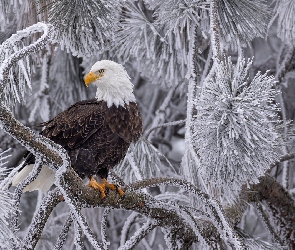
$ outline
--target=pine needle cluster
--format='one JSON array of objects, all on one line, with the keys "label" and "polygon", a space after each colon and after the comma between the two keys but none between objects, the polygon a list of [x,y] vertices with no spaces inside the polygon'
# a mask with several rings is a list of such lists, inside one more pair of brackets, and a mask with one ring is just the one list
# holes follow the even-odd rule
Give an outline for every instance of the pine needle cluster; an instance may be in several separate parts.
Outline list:
[{"label": "pine needle cluster", "polygon": [[200,176],[211,189],[211,195],[216,196],[222,196],[227,198],[229,202],[233,201],[240,190],[243,184],[257,183],[259,176],[264,175],[265,172],[278,157],[278,146],[281,142],[280,136],[277,130],[279,124],[277,116],[278,108],[274,101],[275,96],[279,93],[273,88],[274,81],[274,77],[258,72],[252,81],[249,80],[248,72],[252,62],[251,60],[239,59],[237,65],[233,65],[230,58],[215,65],[213,71],[207,77],[204,82],[204,86],[199,98],[195,103],[198,112],[194,119],[194,144],[197,149],[201,159],[201,164],[198,170]]}]

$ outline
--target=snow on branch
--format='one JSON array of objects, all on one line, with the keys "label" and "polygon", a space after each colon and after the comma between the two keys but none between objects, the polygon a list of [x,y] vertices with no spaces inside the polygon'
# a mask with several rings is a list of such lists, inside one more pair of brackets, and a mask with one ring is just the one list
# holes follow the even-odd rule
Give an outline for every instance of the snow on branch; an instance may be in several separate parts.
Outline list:
[{"label": "snow on branch", "polygon": [[[26,57],[32,53],[40,50],[46,46],[52,38],[53,26],[49,24],[41,23],[37,23],[23,30],[19,31],[4,42],[0,47],[0,90],[1,98],[7,105],[11,106],[17,101],[19,102],[24,99],[26,85],[31,89],[30,74],[30,70],[28,58],[23,62],[23,58]],[[22,43],[22,39],[28,37],[37,32],[43,32],[43,34],[37,41],[25,47]],[[15,72],[12,67],[13,66],[18,65],[18,71]]]},{"label": "snow on branch", "polygon": [[258,177],[263,175],[273,162],[278,160],[278,151],[283,143],[278,131],[279,120],[276,115],[278,108],[274,101],[277,92],[273,87],[274,81],[274,77],[259,72],[250,83],[248,72],[253,61],[246,62],[243,58],[238,60],[237,65],[232,65],[230,57],[223,62],[216,64],[213,74],[209,75],[205,80],[201,95],[195,102],[198,113],[194,119],[194,125],[193,144],[197,149],[200,156],[201,162],[200,166],[197,170],[198,176],[195,177],[203,180],[210,190],[210,194],[214,197],[225,197],[229,203],[234,201],[243,184],[258,182]]},{"label": "snow on branch", "polygon": [[110,243],[107,239],[106,229],[107,227],[107,218],[111,211],[111,209],[109,208],[105,208],[105,210],[104,210],[101,222],[101,232],[102,242],[105,250],[109,249],[108,248],[108,245],[110,245]]},{"label": "snow on branch", "polygon": [[34,249],[37,243],[41,236],[42,231],[53,209],[61,200],[60,191],[57,189],[54,190],[49,192],[48,194],[43,200],[41,204],[37,214],[34,216],[30,226],[24,239],[22,243],[22,248],[25,249]]},{"label": "snow on branch", "polygon": [[72,55],[81,57],[84,56],[89,56],[100,52],[108,47],[114,39],[113,37],[114,27],[116,23],[116,14],[118,6],[118,2],[113,0],[112,1],[108,0],[86,0],[70,1],[59,0],[55,1],[52,1],[41,7],[40,12],[45,12],[48,16],[48,20],[55,28],[55,37],[62,49],[65,48],[72,53]]},{"label": "snow on branch", "polygon": [[217,9],[218,1],[216,0],[211,0],[210,9],[210,26],[211,40],[213,56],[213,60],[218,59],[218,60],[222,60],[221,50],[220,41],[220,36],[219,31],[220,27],[218,23],[218,14]]},{"label": "snow on branch", "polygon": [[[267,220],[272,220],[272,225],[268,224],[270,225],[271,230],[275,230],[276,234],[280,237],[278,241],[283,243],[284,246],[288,245],[291,249],[294,244],[295,228],[294,230],[295,216],[295,209],[294,200],[286,190],[273,178],[269,176],[263,176],[259,178],[259,184],[253,184],[248,188],[244,187],[241,193],[241,197],[244,201],[258,203],[262,204],[263,208],[267,208]],[[268,249],[272,249],[274,248],[265,248]],[[277,225],[273,225],[273,221],[275,224]],[[280,249],[278,246],[276,249]]]},{"label": "snow on branch", "polygon": [[149,233],[157,226],[157,223],[150,219],[148,219],[146,223],[138,230],[136,232],[123,246],[120,246],[119,250],[127,250],[132,249]]},{"label": "snow on branch", "polygon": [[178,120],[180,121],[176,121],[165,123],[160,124],[152,127],[146,132],[144,133],[146,134],[145,137],[148,141],[148,139],[153,131],[159,128],[163,128],[171,126],[182,125],[186,123],[186,120]]},{"label": "snow on branch", "polygon": [[72,218],[70,214],[66,219],[66,220],[61,231],[59,235],[56,243],[53,250],[61,250],[66,240],[70,226],[72,222]]},{"label": "snow on branch", "polygon": [[289,45],[293,47],[294,45],[295,47],[295,21],[294,17],[295,13],[295,2],[292,0],[279,0],[281,1],[276,1],[276,5],[275,10],[276,14],[272,19],[271,24],[278,16],[278,24],[277,31],[278,37],[280,37],[284,43]]},{"label": "snow on branch", "polygon": [[[222,39],[222,49],[228,49],[230,48],[236,51],[240,45],[244,46],[249,44],[255,37],[264,37],[266,33],[268,22],[271,17],[271,10],[264,1],[252,0],[254,1],[246,0],[217,0],[219,1],[211,0],[211,7],[214,1],[214,3],[216,10],[216,17],[218,17],[218,27],[220,31],[220,35]],[[203,3],[203,7],[200,3],[200,7],[204,9],[203,14],[203,23],[205,19],[206,15],[208,15],[205,10],[206,10],[208,3]],[[203,24],[203,27],[205,30],[207,25]],[[210,13],[210,19],[212,16]]]},{"label": "snow on branch", "polygon": [[[17,245],[19,244],[19,240],[15,235],[8,225],[8,219],[11,215],[16,213],[18,209],[14,206],[14,202],[12,194],[5,189],[0,188],[0,244],[1,248],[6,249],[12,249]],[[6,171],[8,170],[2,166],[7,162],[5,162],[10,156],[11,155],[6,155],[8,151],[5,151],[0,153],[0,179],[2,182],[4,178],[7,174]]]}]

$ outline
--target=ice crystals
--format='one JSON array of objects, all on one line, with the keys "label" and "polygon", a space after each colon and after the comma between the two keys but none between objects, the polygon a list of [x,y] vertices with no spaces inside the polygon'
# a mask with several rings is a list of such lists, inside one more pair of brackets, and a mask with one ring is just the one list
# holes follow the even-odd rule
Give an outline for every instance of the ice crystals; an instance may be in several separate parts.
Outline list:
[{"label": "ice crystals", "polygon": [[193,144],[197,148],[201,159],[201,163],[198,172],[199,177],[208,186],[212,196],[219,197],[225,197],[229,203],[234,201],[242,185],[248,183],[258,183],[258,177],[264,174],[272,162],[276,160],[278,156],[278,146],[282,141],[277,130],[278,120],[276,116],[277,107],[274,103],[274,98],[277,92],[273,87],[274,77],[258,72],[252,81],[249,80],[248,71],[253,61],[240,58],[236,65],[232,65],[231,58],[227,58],[224,62],[216,63],[211,74],[204,81],[204,85],[199,98],[195,102],[197,110],[197,114],[194,118],[194,127]]}]

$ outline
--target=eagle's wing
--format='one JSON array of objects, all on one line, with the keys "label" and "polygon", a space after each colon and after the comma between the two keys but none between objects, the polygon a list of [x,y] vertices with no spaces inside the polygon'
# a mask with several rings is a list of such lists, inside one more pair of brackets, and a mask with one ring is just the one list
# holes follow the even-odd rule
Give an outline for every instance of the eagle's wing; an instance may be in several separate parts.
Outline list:
[{"label": "eagle's wing", "polygon": [[59,114],[51,120],[40,125],[45,126],[44,130],[40,133],[44,136],[52,140],[56,143],[61,145],[66,149],[73,149],[78,147],[86,141],[95,133],[102,127],[105,121],[104,108],[99,102],[95,102],[91,101],[82,101],[75,104]]},{"label": "eagle's wing", "polygon": [[[115,110],[110,112],[105,117],[106,121],[112,132],[116,134],[126,142],[130,144],[132,141],[134,142],[138,140],[142,133],[142,121],[141,117],[140,112],[135,102],[130,102],[129,104],[124,107],[119,106],[121,107],[116,108],[113,106],[110,108]],[[119,109],[116,113],[115,109]]]}]

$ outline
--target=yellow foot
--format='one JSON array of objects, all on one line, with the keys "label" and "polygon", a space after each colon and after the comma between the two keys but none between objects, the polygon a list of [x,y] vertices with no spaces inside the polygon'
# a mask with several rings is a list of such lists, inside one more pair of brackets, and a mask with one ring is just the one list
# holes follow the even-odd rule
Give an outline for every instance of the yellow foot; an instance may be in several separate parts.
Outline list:
[{"label": "yellow foot", "polygon": [[95,189],[99,189],[100,193],[101,193],[101,197],[102,199],[106,196],[105,191],[106,188],[113,190],[117,190],[120,196],[122,196],[124,193],[121,188],[120,189],[117,185],[108,183],[106,179],[103,178],[102,181],[102,183],[98,183],[94,178],[95,177],[91,177],[89,181],[88,186],[93,188]]}]

